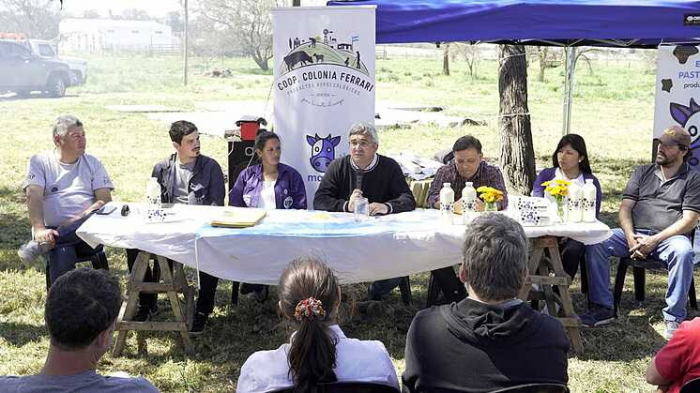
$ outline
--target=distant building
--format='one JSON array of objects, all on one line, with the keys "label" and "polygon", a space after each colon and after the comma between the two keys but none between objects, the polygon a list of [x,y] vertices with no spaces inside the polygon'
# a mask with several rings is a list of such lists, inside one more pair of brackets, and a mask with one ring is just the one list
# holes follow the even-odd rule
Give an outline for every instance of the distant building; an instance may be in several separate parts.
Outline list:
[{"label": "distant building", "polygon": [[65,50],[89,52],[127,52],[131,51],[142,52],[180,52],[180,38],[173,35],[171,27],[154,21],[68,18],[61,20],[59,25],[60,43],[61,50]]}]

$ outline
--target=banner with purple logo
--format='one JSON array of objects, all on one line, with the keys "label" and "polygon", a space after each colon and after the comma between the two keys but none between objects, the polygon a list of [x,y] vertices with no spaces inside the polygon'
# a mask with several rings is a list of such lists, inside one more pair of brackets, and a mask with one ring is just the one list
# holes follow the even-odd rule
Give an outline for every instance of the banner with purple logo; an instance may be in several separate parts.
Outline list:
[{"label": "banner with purple logo", "polygon": [[374,123],[375,105],[375,6],[361,6],[357,7],[305,7],[277,8],[273,10],[274,100],[274,131],[280,135],[282,147],[282,162],[295,168],[302,176],[305,183],[309,208],[312,208],[314,194],[329,164],[335,159],[348,154],[347,131],[352,124],[359,121]]},{"label": "banner with purple logo", "polygon": [[690,165],[697,170],[700,170],[700,141],[698,137],[700,133],[700,51],[698,46],[678,45],[667,45],[658,47],[657,62],[657,77],[655,103],[654,138],[659,137],[669,126],[677,124],[685,128],[691,134],[691,142],[692,156],[689,161]]}]

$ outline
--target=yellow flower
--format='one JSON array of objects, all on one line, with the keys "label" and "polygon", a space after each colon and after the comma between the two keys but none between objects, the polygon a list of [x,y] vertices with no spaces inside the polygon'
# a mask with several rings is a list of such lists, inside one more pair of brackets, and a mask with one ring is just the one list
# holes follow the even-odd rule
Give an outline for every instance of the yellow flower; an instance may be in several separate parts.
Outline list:
[{"label": "yellow flower", "polygon": [[542,183],[541,182],[541,186],[548,187],[551,183],[551,179],[550,181],[546,181]]},{"label": "yellow flower", "polygon": [[570,182],[565,180],[557,179],[556,182],[556,184],[560,185],[564,185],[569,186],[571,184]]}]

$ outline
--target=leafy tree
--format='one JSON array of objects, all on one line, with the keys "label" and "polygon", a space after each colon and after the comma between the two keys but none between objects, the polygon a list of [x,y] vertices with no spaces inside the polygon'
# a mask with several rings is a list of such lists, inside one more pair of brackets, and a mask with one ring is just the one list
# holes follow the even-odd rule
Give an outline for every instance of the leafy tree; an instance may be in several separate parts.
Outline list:
[{"label": "leafy tree", "polygon": [[239,46],[247,55],[251,56],[258,66],[265,72],[269,69],[268,62],[272,57],[272,24],[270,11],[274,6],[284,5],[282,0],[200,0],[198,11],[202,16],[216,22],[219,32],[224,35],[230,35],[235,40],[231,44]]},{"label": "leafy tree", "polygon": [[58,36],[59,26],[59,5],[52,5],[52,0],[0,0],[0,25],[3,31],[23,33],[29,38],[35,38],[51,40]]}]

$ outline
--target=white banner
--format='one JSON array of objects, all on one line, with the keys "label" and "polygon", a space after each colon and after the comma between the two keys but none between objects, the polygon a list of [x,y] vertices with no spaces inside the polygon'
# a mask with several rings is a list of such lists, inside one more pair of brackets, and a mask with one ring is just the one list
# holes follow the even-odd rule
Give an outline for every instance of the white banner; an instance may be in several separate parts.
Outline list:
[{"label": "white banner", "polygon": [[353,122],[362,121],[374,123],[375,103],[375,6],[370,6],[356,7],[305,7],[277,8],[273,10],[274,96],[274,131],[280,135],[282,146],[282,162],[295,168],[301,174],[306,186],[308,205],[312,209],[314,194],[330,162],[337,158],[348,154],[347,130]]},{"label": "white banner", "polygon": [[695,169],[699,169],[700,157],[700,141],[698,137],[700,133],[700,61],[699,48],[694,46],[659,46],[658,51],[654,130],[654,137],[658,137],[667,128],[672,125],[677,124],[683,127],[690,133],[692,140],[691,147],[693,155],[689,162]]}]

